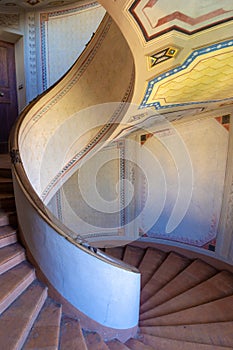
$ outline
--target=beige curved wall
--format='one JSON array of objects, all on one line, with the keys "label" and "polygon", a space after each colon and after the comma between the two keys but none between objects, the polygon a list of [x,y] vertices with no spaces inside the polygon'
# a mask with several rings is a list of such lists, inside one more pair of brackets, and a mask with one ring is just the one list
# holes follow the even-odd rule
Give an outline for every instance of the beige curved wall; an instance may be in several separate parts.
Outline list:
[{"label": "beige curved wall", "polygon": [[[88,49],[84,52],[70,71],[59,84],[40,99],[30,110],[21,125],[19,136],[19,149],[27,175],[38,195],[42,194],[50,184],[54,185],[53,180],[83,146],[82,138],[85,134],[85,146],[89,140],[96,136],[103,125],[109,121],[116,111],[114,106],[105,112],[97,115],[92,107],[90,115],[87,109],[94,106],[110,102],[128,101],[133,85],[133,79],[134,65],[131,53],[125,40],[118,28],[107,15],[95,36],[93,41],[89,44]],[[75,143],[72,150],[73,154],[67,153]],[[77,141],[79,137],[81,141],[78,147]],[[95,118],[94,126],[90,121]],[[69,170],[69,164],[63,173]],[[120,117],[116,113],[115,120]]]}]

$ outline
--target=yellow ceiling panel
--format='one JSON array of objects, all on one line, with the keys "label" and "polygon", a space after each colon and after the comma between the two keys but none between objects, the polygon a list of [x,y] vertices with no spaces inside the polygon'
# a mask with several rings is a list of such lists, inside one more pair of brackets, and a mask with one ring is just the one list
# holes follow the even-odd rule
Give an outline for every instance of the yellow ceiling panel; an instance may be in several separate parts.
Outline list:
[{"label": "yellow ceiling panel", "polygon": [[151,95],[152,99],[161,102],[166,100],[166,103],[172,104],[176,103],[193,102],[215,99],[224,99],[232,97],[233,83],[233,59],[232,50],[225,52],[222,49],[222,52],[215,53],[207,58],[204,58],[195,64],[193,64],[191,68],[182,71],[181,75],[171,77],[160,83],[156,84]]}]

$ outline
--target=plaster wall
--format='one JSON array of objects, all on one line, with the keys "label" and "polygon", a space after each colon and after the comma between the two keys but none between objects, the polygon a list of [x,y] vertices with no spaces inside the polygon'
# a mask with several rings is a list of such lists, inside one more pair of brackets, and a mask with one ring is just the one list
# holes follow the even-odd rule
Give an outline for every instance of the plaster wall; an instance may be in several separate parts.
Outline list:
[{"label": "plaster wall", "polygon": [[[162,137],[167,145],[174,142],[172,133],[158,134],[153,137],[148,138],[143,147],[148,147],[156,158],[160,163],[164,172],[166,181],[166,198],[162,212],[156,223],[150,228],[146,235],[151,238],[165,239],[201,247],[210,242],[215,240],[218,230],[218,226],[222,203],[227,156],[229,133],[220,123],[214,119],[202,119],[187,123],[176,125],[176,129],[184,142],[191,161],[192,173],[192,185],[190,202],[185,211],[182,221],[170,232],[168,233],[167,224],[175,204],[178,198],[179,188],[185,187],[186,183],[179,183],[182,178],[182,172],[188,172],[187,168],[180,166],[174,158],[174,154],[168,152],[168,149],[160,142]],[[144,217],[144,222],[146,222],[151,214],[149,211]],[[154,205],[161,200],[155,197]],[[181,156],[179,162],[182,163],[182,149],[180,149]],[[157,186],[155,175],[154,186]],[[182,198],[180,200],[182,204]]]}]

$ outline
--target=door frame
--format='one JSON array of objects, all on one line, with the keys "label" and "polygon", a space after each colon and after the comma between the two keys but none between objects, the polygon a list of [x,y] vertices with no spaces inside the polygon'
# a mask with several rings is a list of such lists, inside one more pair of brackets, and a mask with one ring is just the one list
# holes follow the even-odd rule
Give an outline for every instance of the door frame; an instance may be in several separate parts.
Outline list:
[{"label": "door frame", "polygon": [[14,44],[15,58],[16,80],[17,102],[18,100],[18,112],[19,114],[26,105],[26,92],[25,79],[24,50],[24,38],[23,34],[21,34],[5,29],[0,29],[0,40],[3,41]]}]

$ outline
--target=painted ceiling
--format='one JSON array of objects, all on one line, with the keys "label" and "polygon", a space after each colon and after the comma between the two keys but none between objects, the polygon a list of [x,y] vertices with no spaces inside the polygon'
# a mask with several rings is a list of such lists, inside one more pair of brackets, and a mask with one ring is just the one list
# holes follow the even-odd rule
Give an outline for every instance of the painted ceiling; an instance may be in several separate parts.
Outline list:
[{"label": "painted ceiling", "polygon": [[69,5],[78,2],[78,0],[0,0],[0,10],[17,11],[29,10],[46,9],[63,6]]},{"label": "painted ceiling", "polygon": [[[163,113],[182,112],[194,114],[219,109],[228,109],[233,103],[233,0],[223,0],[219,2],[212,0],[204,0],[200,2],[193,0],[135,0],[115,1],[114,6],[107,0],[100,0],[101,3],[118,23],[128,41],[135,59],[135,66],[137,78],[137,86],[135,86],[135,96],[141,109],[149,107]],[[142,121],[147,113],[141,113]],[[136,116],[137,121],[141,116]]]}]

